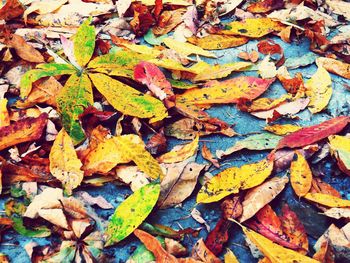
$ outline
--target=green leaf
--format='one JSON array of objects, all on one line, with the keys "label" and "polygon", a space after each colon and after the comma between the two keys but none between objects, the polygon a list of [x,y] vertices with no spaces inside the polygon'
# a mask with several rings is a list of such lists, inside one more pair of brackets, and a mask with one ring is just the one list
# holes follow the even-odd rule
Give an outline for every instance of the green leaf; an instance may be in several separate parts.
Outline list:
[{"label": "green leaf", "polygon": [[62,121],[63,126],[69,134],[73,140],[74,144],[77,144],[84,140],[85,134],[81,126],[78,116],[83,113],[85,108],[93,104],[93,96],[91,83],[87,75],[83,73],[81,76],[73,75],[68,79],[65,85],[61,90],[56,99],[57,103],[58,111],[61,115]]},{"label": "green leaf", "polygon": [[[148,263],[155,262],[155,258],[152,252],[151,252],[146,248],[144,244],[140,244],[129,259],[128,262],[137,263]],[[163,237],[156,237],[164,248],[165,248],[165,242]]]},{"label": "green leaf", "polygon": [[47,228],[43,226],[44,227],[39,227],[35,229],[27,229],[23,224],[23,219],[19,217],[13,216],[11,218],[13,222],[13,229],[20,234],[27,237],[47,237],[51,235],[51,231]]},{"label": "green leaf", "polygon": [[147,32],[148,33],[144,35],[144,40],[151,45],[160,45],[162,44],[164,39],[168,37],[168,35],[167,34],[157,37],[156,37],[151,29]]},{"label": "green leaf", "polygon": [[142,60],[148,60],[153,58],[153,56],[145,54],[142,54],[128,50],[129,51],[121,50],[120,51],[96,57],[88,64],[88,68],[93,70],[93,71],[115,76],[121,76],[131,78],[133,78],[134,67]]},{"label": "green leaf", "polygon": [[85,20],[82,24],[78,29],[74,37],[73,44],[74,42],[74,55],[78,64],[83,67],[89,62],[93,54],[95,47],[95,30],[94,26],[90,26],[91,21],[91,17],[90,19]]},{"label": "green leaf", "polygon": [[149,95],[144,94],[129,86],[119,81],[113,79],[103,74],[98,73],[92,74],[88,74],[94,85],[98,90],[116,110],[120,111],[124,114],[141,118],[150,118],[150,123],[154,122],[159,121],[167,117],[167,111],[163,103],[159,100]]},{"label": "green leaf", "polygon": [[76,72],[76,70],[74,66],[70,64],[64,64],[51,63],[47,64],[41,64],[37,66],[37,69],[30,70],[28,71],[22,76],[20,84],[20,93],[22,99],[23,99],[28,96],[31,91],[32,87],[32,83],[44,77],[61,75],[68,74],[72,74]]},{"label": "green leaf", "polygon": [[160,193],[160,183],[151,183],[144,186],[135,192],[130,196],[122,203],[118,206],[113,215],[109,223],[108,227],[106,231],[107,237],[106,246],[112,245],[122,240],[131,234],[147,217],[151,212],[157,201]]}]

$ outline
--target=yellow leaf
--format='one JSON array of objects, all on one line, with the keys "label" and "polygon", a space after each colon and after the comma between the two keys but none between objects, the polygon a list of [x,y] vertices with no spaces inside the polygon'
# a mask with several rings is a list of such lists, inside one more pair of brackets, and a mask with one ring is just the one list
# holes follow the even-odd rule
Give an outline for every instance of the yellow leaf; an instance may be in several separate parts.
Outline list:
[{"label": "yellow leaf", "polygon": [[189,43],[184,43],[171,38],[165,38],[163,41],[166,46],[171,49],[184,56],[187,56],[192,54],[205,56],[206,57],[216,58],[216,55],[210,52],[205,50],[200,47],[193,45]]},{"label": "yellow leaf", "polygon": [[0,99],[0,127],[2,127],[10,125],[10,119],[9,114],[7,108],[7,104],[8,100],[4,98],[2,99]]},{"label": "yellow leaf", "polygon": [[323,67],[328,71],[332,73],[336,74],[345,78],[350,79],[350,64],[331,58],[321,57],[320,57],[316,59],[316,64],[319,66]]},{"label": "yellow leaf", "polygon": [[90,25],[91,19],[90,17],[89,19],[85,20],[79,28],[74,36],[73,42],[74,44],[74,56],[78,64],[83,67],[88,63],[92,56],[95,48],[95,27]]},{"label": "yellow leaf", "polygon": [[143,45],[132,44],[126,43],[120,43],[121,46],[125,47],[130,50],[137,53],[150,56],[155,58],[161,54],[161,51],[157,50],[158,49],[153,48]]},{"label": "yellow leaf", "polygon": [[159,100],[149,95],[144,94],[133,88],[119,81],[113,79],[103,74],[98,73],[94,74],[90,73],[89,76],[98,90],[107,100],[114,108],[124,114],[141,118],[150,118],[151,123],[159,121],[167,117],[167,111],[163,103]]},{"label": "yellow leaf", "polygon": [[227,263],[239,263],[239,262],[233,252],[229,249],[227,249],[227,251],[225,255],[224,256],[224,262]]},{"label": "yellow leaf", "polygon": [[[163,4],[178,5],[185,6],[189,6],[193,4],[192,0],[163,0]],[[148,6],[154,6],[155,4],[155,0],[141,0],[142,4],[144,4]],[[137,0],[132,0],[135,1],[139,1]]]},{"label": "yellow leaf", "polygon": [[127,134],[129,135],[116,136],[99,143],[94,151],[88,154],[85,160],[84,169],[88,174],[97,173],[107,173],[117,165],[121,163],[127,163],[133,160],[140,170],[144,172],[150,177],[154,179],[163,177],[163,174],[158,162],[155,160],[149,152],[145,150],[145,145],[138,135]]},{"label": "yellow leaf", "polygon": [[177,147],[176,146],[173,150],[158,157],[158,161],[164,163],[171,163],[180,162],[189,158],[195,154],[197,152],[198,148],[199,138],[198,134],[197,134],[195,139],[190,143],[183,146]]},{"label": "yellow leaf", "polygon": [[51,149],[49,157],[50,161],[50,171],[54,177],[61,181],[62,184],[69,195],[72,194],[72,190],[79,186],[84,176],[84,172],[80,169],[82,165],[81,161],[77,157],[72,140],[66,131],[63,128],[58,134]]},{"label": "yellow leaf", "polygon": [[209,50],[218,50],[230,48],[242,45],[248,42],[249,40],[248,38],[240,36],[218,35],[212,34],[201,38],[195,37],[191,37],[187,39],[187,41],[204,49]]},{"label": "yellow leaf", "polygon": [[317,263],[320,261],[315,260],[290,249],[285,248],[273,242],[267,238],[259,234],[254,231],[242,226],[243,230],[245,234],[272,263],[297,263],[295,262],[304,263]]},{"label": "yellow leaf", "polygon": [[287,124],[283,125],[275,124],[277,125],[273,125],[264,127],[264,130],[268,131],[277,135],[286,135],[290,133],[294,132],[301,129],[302,127],[295,125]]},{"label": "yellow leaf", "polygon": [[244,165],[240,167],[232,167],[225,170],[221,172],[215,176],[201,188],[197,196],[197,203],[209,203],[213,202],[218,201],[227,196],[234,193],[238,193],[240,189],[241,190],[249,189],[258,185],[265,181],[265,180],[271,173],[273,169],[273,161],[265,159],[261,161],[256,163]]},{"label": "yellow leaf", "polygon": [[339,168],[344,172],[350,175],[350,138],[345,136],[333,135],[328,138],[329,140],[332,153],[337,159]]},{"label": "yellow leaf", "polygon": [[312,173],[307,161],[301,153],[297,151],[296,154],[297,159],[292,161],[290,169],[290,178],[292,187],[296,194],[300,197],[301,197],[308,193],[311,187],[312,179]]},{"label": "yellow leaf", "polygon": [[226,35],[236,35],[245,36],[253,38],[259,38],[273,32],[280,31],[285,27],[282,23],[273,20],[269,18],[264,17],[262,18],[248,18],[243,21],[234,21],[228,24],[227,26],[229,29],[218,32]]},{"label": "yellow leaf", "polygon": [[27,20],[27,16],[32,13],[34,12],[38,14],[47,14],[52,12],[58,9],[64,4],[69,1],[67,0],[49,0],[45,1],[35,1],[27,8],[23,14],[24,21],[26,22]]},{"label": "yellow leaf", "polygon": [[336,197],[331,195],[320,193],[309,193],[304,196],[305,200],[306,199],[313,202],[330,207],[350,207],[350,200],[347,200]]},{"label": "yellow leaf", "polygon": [[319,112],[323,110],[328,104],[332,95],[332,83],[331,78],[328,72],[321,66],[319,66],[317,71],[312,77],[312,78],[305,83],[306,95],[311,99],[308,106],[310,111],[314,114]]}]

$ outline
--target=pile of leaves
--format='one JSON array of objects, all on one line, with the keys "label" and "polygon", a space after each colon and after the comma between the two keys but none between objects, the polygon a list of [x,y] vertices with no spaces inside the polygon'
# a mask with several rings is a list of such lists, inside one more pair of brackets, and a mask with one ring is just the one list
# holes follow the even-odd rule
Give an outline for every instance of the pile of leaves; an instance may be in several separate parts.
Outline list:
[{"label": "pile of leaves", "polygon": [[[1,262],[89,262],[223,262],[350,262],[350,201],[348,197],[350,169],[349,97],[350,81],[350,2],[338,0],[250,0],[144,0],[140,1],[80,0],[7,0],[0,4],[0,188],[3,210],[0,218]],[[287,51],[300,45],[310,50],[302,55]],[[159,220],[162,214],[171,219],[172,223]],[[224,113],[224,109],[236,112],[236,116]],[[241,125],[246,134],[238,134]],[[187,221],[186,228],[181,225],[182,219]]]}]

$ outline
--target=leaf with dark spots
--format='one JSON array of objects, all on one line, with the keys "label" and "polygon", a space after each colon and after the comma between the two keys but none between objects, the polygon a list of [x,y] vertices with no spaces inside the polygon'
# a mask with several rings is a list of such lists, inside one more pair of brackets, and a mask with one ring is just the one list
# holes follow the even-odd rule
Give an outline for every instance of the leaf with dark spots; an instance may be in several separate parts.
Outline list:
[{"label": "leaf with dark spots", "polygon": [[2,150],[15,145],[25,142],[33,141],[37,140],[41,137],[48,120],[48,116],[45,112],[36,118],[29,117],[18,121],[14,123],[4,127],[0,127],[0,150]]}]

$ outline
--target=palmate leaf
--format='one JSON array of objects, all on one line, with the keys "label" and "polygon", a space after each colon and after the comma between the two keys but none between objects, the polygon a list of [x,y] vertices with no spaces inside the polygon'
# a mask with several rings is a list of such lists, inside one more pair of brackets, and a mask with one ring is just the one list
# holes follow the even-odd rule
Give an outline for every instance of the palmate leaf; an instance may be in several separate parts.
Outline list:
[{"label": "palmate leaf", "polygon": [[47,64],[41,64],[37,66],[37,69],[30,70],[25,73],[22,77],[20,84],[20,92],[21,98],[24,98],[28,96],[31,91],[32,87],[32,84],[36,81],[44,77],[53,76],[55,76],[67,74],[73,74],[76,72],[76,68],[72,65],[70,64],[66,64],[51,63]]},{"label": "palmate leaf", "polygon": [[122,203],[118,206],[113,215],[109,223],[108,227],[106,231],[107,236],[107,240],[105,246],[109,246],[114,244],[122,240],[132,233],[147,217],[153,209],[158,199],[160,192],[160,183],[150,183],[141,188],[135,192],[130,196]]},{"label": "palmate leaf", "polygon": [[85,108],[93,104],[93,98],[92,87],[91,82],[88,77],[84,72],[81,76],[75,74],[70,77],[63,88],[59,93],[57,98],[57,102],[58,110],[61,116],[63,126],[73,140],[74,143],[77,144],[81,142],[85,138],[85,134],[78,119],[79,115],[83,113]]},{"label": "palmate leaf", "polygon": [[149,95],[144,94],[121,82],[111,78],[103,74],[97,73],[90,73],[89,75],[94,85],[98,90],[116,110],[120,111],[124,114],[141,118],[150,118],[150,123],[154,122],[159,121],[167,117],[167,111],[165,107],[161,101]]}]

